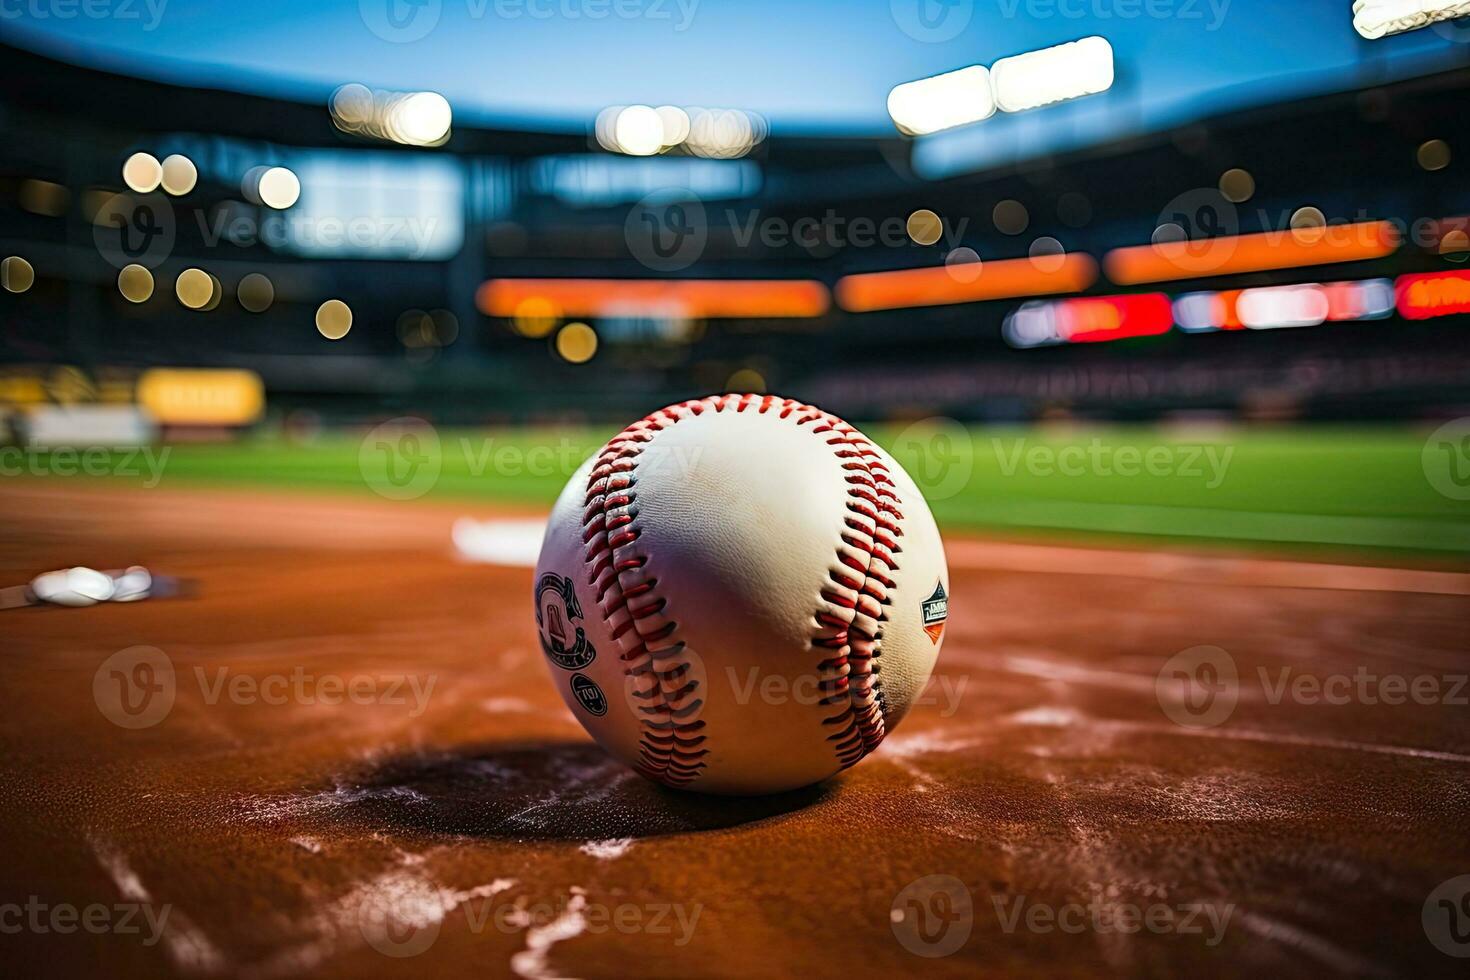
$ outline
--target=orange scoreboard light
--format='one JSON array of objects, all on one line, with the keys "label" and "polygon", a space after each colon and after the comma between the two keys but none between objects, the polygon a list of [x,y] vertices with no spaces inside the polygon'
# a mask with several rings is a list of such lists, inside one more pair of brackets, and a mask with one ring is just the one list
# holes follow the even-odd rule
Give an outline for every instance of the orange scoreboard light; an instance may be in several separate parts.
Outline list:
[{"label": "orange scoreboard light", "polygon": [[850,312],[867,312],[976,302],[1001,299],[1079,292],[1091,286],[1098,278],[1095,259],[1085,254],[1068,253],[1062,255],[1021,258],[846,275],[837,282],[835,291],[839,306]]},{"label": "orange scoreboard light", "polygon": [[1117,248],[1105,255],[1105,268],[1112,282],[1127,286],[1149,283],[1214,277],[1383,258],[1397,250],[1401,241],[1398,230],[1389,222],[1376,221],[1351,224],[1250,234]]},{"label": "orange scoreboard light", "polygon": [[647,280],[502,278],[487,280],[478,288],[475,304],[487,316],[513,318],[526,302],[541,304],[563,316],[588,317],[628,316],[633,314],[676,316],[704,319],[815,318],[826,314],[831,300],[825,284],[807,280]]}]

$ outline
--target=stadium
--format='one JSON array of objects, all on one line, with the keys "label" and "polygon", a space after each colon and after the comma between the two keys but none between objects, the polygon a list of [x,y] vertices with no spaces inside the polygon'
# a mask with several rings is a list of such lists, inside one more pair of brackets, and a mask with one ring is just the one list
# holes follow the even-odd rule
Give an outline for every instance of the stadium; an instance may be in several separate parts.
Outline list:
[{"label": "stadium", "polygon": [[[1470,951],[1470,731],[1465,714],[1470,537],[1470,25],[1464,5],[1432,0],[1087,0],[811,0],[375,0],[233,5],[195,0],[0,0],[0,612],[6,628],[1,943],[21,970],[159,976],[386,976],[409,970],[536,977],[835,975],[869,971],[1017,975],[1453,975]],[[538,559],[554,505],[638,420],[686,406],[812,412],[900,464],[935,517],[950,577],[922,586],[938,663],[903,726],[861,765],[802,789],[730,798],[665,788],[633,775],[547,678]],[[815,492],[775,443],[751,448],[745,466],[786,468],[788,499],[759,513],[771,551],[799,547],[774,529]]]}]

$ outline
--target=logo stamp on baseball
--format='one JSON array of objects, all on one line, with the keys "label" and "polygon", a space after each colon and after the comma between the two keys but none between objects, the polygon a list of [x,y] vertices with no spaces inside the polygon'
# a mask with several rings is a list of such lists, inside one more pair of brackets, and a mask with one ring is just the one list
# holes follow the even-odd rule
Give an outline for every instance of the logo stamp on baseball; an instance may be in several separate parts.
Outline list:
[{"label": "logo stamp on baseball", "polygon": [[[948,616],[948,574],[940,535],[922,494],[898,462],[854,427],[817,407],[774,396],[728,394],[671,405],[626,427],[572,476],[552,511],[538,563],[535,592],[538,633],[551,671],[577,671],[559,691],[574,716],[608,752],[651,780],[676,788],[727,794],[772,794],[828,779],[876,750],[922,693],[936,662]],[[763,697],[731,681],[753,676],[775,690],[814,685],[816,697]],[[698,461],[685,470],[651,465],[669,456]],[[628,696],[608,701],[610,688]]]},{"label": "logo stamp on baseball", "polygon": [[584,617],[571,578],[553,573],[547,573],[539,577],[536,593],[536,616],[541,645],[548,659],[557,666],[567,670],[580,670],[592,663],[596,656],[596,650],[587,639],[584,629],[578,625]]},{"label": "logo stamp on baseball", "polygon": [[942,637],[948,614],[948,597],[942,583],[937,581],[933,593],[922,604],[922,621],[925,632],[936,646]]},{"label": "logo stamp on baseball", "polygon": [[571,678],[570,689],[582,708],[592,715],[600,717],[606,714],[608,709],[608,702],[601,688],[584,674],[578,673]]}]

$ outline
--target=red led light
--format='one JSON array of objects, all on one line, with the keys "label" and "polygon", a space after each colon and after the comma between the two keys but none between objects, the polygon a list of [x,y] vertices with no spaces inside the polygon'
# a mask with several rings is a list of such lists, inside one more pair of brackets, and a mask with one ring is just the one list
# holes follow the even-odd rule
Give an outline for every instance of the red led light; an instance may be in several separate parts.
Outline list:
[{"label": "red led light", "polygon": [[1449,315],[1470,313],[1470,270],[1463,270],[1400,276],[1396,281],[1396,296],[1399,313],[1407,319],[1420,320]]},{"label": "red led light", "polygon": [[1058,302],[1058,333],[1063,340],[1074,342],[1097,342],[1167,333],[1173,326],[1172,305],[1167,295],[1160,293],[1078,298]]}]

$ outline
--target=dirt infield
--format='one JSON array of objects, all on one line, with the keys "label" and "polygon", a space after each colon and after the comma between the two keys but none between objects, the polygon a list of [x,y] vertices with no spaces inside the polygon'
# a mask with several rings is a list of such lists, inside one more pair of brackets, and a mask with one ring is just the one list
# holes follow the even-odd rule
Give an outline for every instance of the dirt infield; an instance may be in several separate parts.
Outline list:
[{"label": "dirt infield", "polygon": [[[1470,848],[1469,575],[1055,548],[954,540],[950,630],[930,694],[876,755],[828,784],[781,797],[734,801],[663,791],[606,759],[565,710],[546,677],[532,626],[529,569],[466,563],[451,551],[449,529],[459,509],[226,491],[124,491],[64,483],[0,483],[0,586],[75,563],[108,568],[137,563],[198,581],[194,598],[3,612],[0,945],[17,973],[275,977],[446,973],[530,977],[862,976],[927,971],[935,975],[1463,975],[1470,936]],[[1204,662],[1217,696],[1200,701],[1170,679]]]}]

